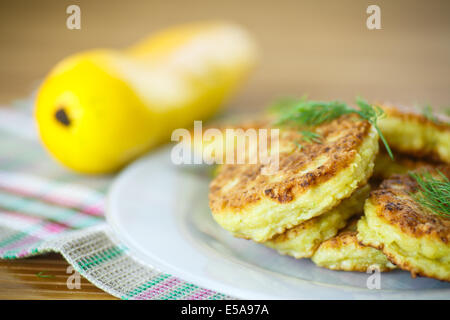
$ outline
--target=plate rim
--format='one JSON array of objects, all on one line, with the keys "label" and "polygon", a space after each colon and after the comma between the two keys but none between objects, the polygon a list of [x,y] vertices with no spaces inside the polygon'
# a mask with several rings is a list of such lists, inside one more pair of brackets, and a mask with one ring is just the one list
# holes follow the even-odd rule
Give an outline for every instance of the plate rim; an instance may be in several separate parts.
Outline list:
[{"label": "plate rim", "polygon": [[[177,268],[146,252],[141,247],[118,222],[118,215],[120,215],[120,211],[114,203],[118,201],[120,192],[122,185],[126,184],[127,180],[146,163],[160,155],[166,154],[170,149],[170,145],[159,149],[138,159],[122,170],[114,179],[108,190],[106,198],[106,210],[105,215],[106,221],[112,230],[115,237],[126,245],[133,258],[142,264],[157,270],[163,273],[168,273],[181,279],[182,280],[219,293],[235,298],[242,299],[269,300],[287,299],[283,297],[261,293],[257,293],[252,290],[239,288],[232,285],[188,272],[184,271],[179,267]],[[400,299],[439,299],[450,300],[450,296],[446,298],[441,294],[444,292],[449,294],[449,289],[427,289],[419,292],[416,290],[410,293],[399,290],[382,290],[384,295],[389,295],[383,299],[399,299],[390,294],[401,293]],[[326,288],[307,280],[301,279],[297,279],[304,282],[305,286],[318,289],[335,291],[339,297],[334,298],[339,300],[356,298],[350,294],[332,284]],[[379,299],[380,290],[366,290],[362,288],[354,288],[350,286],[355,293],[358,291],[364,292],[365,299],[372,298]],[[279,277],[285,277],[289,278],[289,276],[260,268],[258,272],[262,271],[266,273],[275,273]],[[321,299],[315,293],[300,299]]]}]

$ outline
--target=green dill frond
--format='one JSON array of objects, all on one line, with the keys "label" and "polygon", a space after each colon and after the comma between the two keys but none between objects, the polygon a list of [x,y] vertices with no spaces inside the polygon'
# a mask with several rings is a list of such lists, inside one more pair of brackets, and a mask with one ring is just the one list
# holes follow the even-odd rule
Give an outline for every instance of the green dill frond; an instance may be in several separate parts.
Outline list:
[{"label": "green dill frond", "polygon": [[55,275],[47,274],[43,274],[47,271],[41,271],[35,275],[40,278],[53,278],[54,276]]},{"label": "green dill frond", "polygon": [[283,112],[290,109],[294,105],[300,102],[308,100],[307,99],[307,95],[303,95],[300,99],[292,97],[284,97],[278,100],[274,103],[269,106],[267,110],[278,113],[279,112]]},{"label": "green dill frond", "polygon": [[348,107],[345,103],[337,101],[328,102],[318,101],[313,101],[299,100],[295,102],[291,102],[290,106],[284,105],[284,108],[280,114],[277,123],[278,124],[292,123],[309,126],[315,126],[325,122],[327,122],[346,114],[353,112],[354,110]]},{"label": "green dill frond", "polygon": [[302,150],[303,149],[303,145],[301,145],[298,141],[294,141],[294,143],[299,150]]},{"label": "green dill frond", "polygon": [[359,111],[355,111],[360,115],[360,117],[366,120],[374,126],[378,133],[387,151],[390,158],[394,161],[394,156],[383,134],[378,126],[377,121],[380,117],[384,116],[384,112],[381,108],[377,106],[373,106],[367,103],[366,101],[359,97],[357,97],[356,102],[360,109]]},{"label": "green dill frond", "polygon": [[412,195],[416,201],[420,203],[423,206],[428,208],[436,214],[446,218],[450,218],[450,181],[442,172],[438,171],[439,177],[437,178],[429,173],[409,173],[411,177],[415,179],[419,187],[419,191],[415,194]]},{"label": "green dill frond", "polygon": [[304,141],[308,143],[322,143],[322,138],[320,134],[314,132],[303,130],[298,132],[302,134],[302,135],[301,139],[293,142],[299,150],[301,150],[305,147],[301,144],[300,145],[300,141]]},{"label": "green dill frond", "polygon": [[445,110],[446,115],[450,116],[450,107],[447,107]]},{"label": "green dill frond", "polygon": [[340,101],[331,101],[331,102],[307,100],[303,98],[299,100],[282,100],[272,106],[272,110],[277,110],[278,117],[274,125],[290,124],[304,126],[316,126],[340,117],[341,116],[354,113],[359,115],[363,119],[369,121],[377,131],[391,159],[395,158],[384,136],[378,126],[377,121],[384,113],[382,109],[371,105],[361,98],[357,97],[356,102],[360,110],[352,108],[345,103]]},{"label": "green dill frond", "polygon": [[320,134],[310,131],[302,130],[304,131],[300,131],[303,137],[301,138],[305,141],[309,143],[322,143],[322,138]]},{"label": "green dill frond", "polygon": [[425,105],[423,109],[423,113],[424,117],[431,121],[435,123],[438,123],[438,121],[434,114],[433,113],[432,107],[429,105]]}]

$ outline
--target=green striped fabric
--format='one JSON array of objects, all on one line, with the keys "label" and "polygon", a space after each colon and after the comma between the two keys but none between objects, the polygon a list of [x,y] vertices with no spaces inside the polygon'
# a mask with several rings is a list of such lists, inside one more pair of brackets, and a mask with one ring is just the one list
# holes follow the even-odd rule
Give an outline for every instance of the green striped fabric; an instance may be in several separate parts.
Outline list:
[{"label": "green striped fabric", "polygon": [[167,299],[229,299],[229,297],[211,290],[205,289],[144,265],[137,261],[121,243],[117,240],[104,220],[104,203],[106,191],[113,177],[87,177],[74,174],[61,167],[48,156],[41,146],[33,129],[34,125],[30,113],[29,103],[25,101],[15,108],[0,108],[0,259],[13,259],[24,258],[53,251],[61,253],[74,269],[98,287],[115,296],[126,300]]}]

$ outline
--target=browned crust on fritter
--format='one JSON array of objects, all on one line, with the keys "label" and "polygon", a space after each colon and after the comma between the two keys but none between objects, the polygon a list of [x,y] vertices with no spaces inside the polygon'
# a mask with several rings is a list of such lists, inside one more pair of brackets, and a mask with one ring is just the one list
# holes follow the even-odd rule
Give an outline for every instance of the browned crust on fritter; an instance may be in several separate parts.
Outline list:
[{"label": "browned crust on fritter", "polygon": [[[348,229],[353,229],[356,225],[358,218],[354,219],[349,223],[350,224],[334,237],[325,241],[320,244],[319,248],[341,249],[344,246],[354,244],[359,248],[370,247],[374,248],[371,246],[365,245],[358,241],[357,236],[357,231],[350,230],[346,231]],[[356,263],[351,269],[331,268],[328,269],[348,271],[365,272],[367,271],[367,267],[363,266],[359,266]],[[380,270],[382,272],[388,272],[392,270],[392,268],[384,267],[382,266]]]},{"label": "browned crust on fritter", "polygon": [[[294,238],[298,236],[298,234],[314,226],[321,217],[319,216],[320,217],[315,217],[308,220],[280,234],[275,235],[270,241],[274,243],[281,243]],[[318,241],[317,246],[321,243],[319,242]]]},{"label": "browned crust on fritter", "polygon": [[448,116],[434,112],[433,111],[433,115],[437,121],[433,121],[428,118],[423,114],[412,108],[400,105],[385,104],[381,104],[375,104],[383,109],[387,116],[399,118],[406,121],[412,121],[420,123],[426,125],[434,127],[439,130],[444,131],[450,131],[450,119]]},{"label": "browned crust on fritter", "polygon": [[[397,227],[403,232],[415,237],[420,237],[425,236],[433,238],[446,244],[450,243],[450,219],[434,214],[416,202],[411,194],[417,192],[418,186],[415,180],[408,175],[395,175],[384,181],[377,190],[372,191],[369,198],[372,203],[377,206],[376,214],[388,223]],[[437,168],[448,177],[450,176],[450,166],[444,165]]]},{"label": "browned crust on fritter", "polygon": [[[358,149],[368,134],[371,126],[367,121],[363,121],[352,115],[348,115],[314,128],[316,132],[320,133],[323,138],[322,143],[301,143],[305,147],[301,149],[294,147],[292,152],[280,152],[279,165],[279,171],[274,175],[282,175],[286,180],[271,182],[273,176],[269,176],[260,174],[263,164],[245,165],[224,165],[218,176],[210,184],[209,200],[212,211],[218,213],[224,208],[239,209],[250,204],[257,202],[264,198],[270,199],[279,203],[287,203],[293,200],[298,195],[310,188],[329,180],[353,161]],[[302,136],[297,129],[281,129],[280,134],[280,145],[300,140]],[[314,170],[302,174],[298,173],[320,155],[327,158],[323,164]],[[232,179],[238,179],[237,185],[223,193],[222,188]],[[339,139],[332,141],[327,141],[335,135],[341,135]]]},{"label": "browned crust on fritter", "polygon": [[395,255],[388,252],[383,244],[376,245],[369,243],[365,244],[361,242],[357,242],[361,245],[365,246],[369,246],[382,252],[392,264],[396,265],[399,268],[410,272],[412,278],[419,276],[430,278],[434,278],[443,281],[450,282],[450,279],[445,279],[437,278],[435,274],[428,273],[424,270],[419,269]]},{"label": "browned crust on fritter", "polygon": [[357,244],[358,246],[362,247],[364,246],[359,243],[358,242],[356,237],[357,233],[356,231],[343,231],[339,233],[339,234],[332,238],[327,240],[327,241],[322,243],[322,245],[331,248],[339,248],[346,245],[353,243]]},{"label": "browned crust on fritter", "polygon": [[327,240],[322,243],[322,245],[332,248],[336,248],[352,243],[357,243],[357,245],[363,247],[364,245],[358,242],[356,237],[357,233],[357,223],[361,216],[362,215],[357,215],[359,216],[352,217],[344,228],[342,228],[336,236]]}]

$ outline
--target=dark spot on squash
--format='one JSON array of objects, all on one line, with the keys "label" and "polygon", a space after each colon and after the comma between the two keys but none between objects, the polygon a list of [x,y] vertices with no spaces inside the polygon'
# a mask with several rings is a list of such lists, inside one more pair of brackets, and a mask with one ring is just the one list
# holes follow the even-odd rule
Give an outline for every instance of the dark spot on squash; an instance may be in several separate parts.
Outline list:
[{"label": "dark spot on squash", "polygon": [[56,120],[65,126],[70,126],[71,122],[64,108],[65,107],[59,107],[55,113],[55,116]]}]

